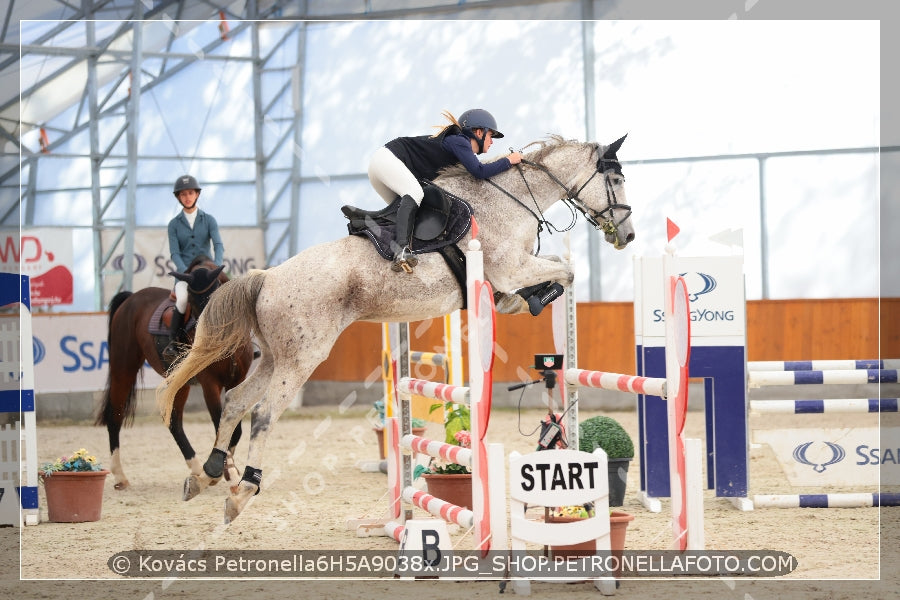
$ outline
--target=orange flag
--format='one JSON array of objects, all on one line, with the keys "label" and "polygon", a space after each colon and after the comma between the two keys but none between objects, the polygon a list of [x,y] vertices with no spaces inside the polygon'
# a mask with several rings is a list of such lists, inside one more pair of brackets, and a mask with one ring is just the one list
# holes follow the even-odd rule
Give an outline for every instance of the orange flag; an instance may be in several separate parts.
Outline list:
[{"label": "orange flag", "polygon": [[667,218],[667,238],[670,243],[674,237],[680,232],[680,229],[671,219]]}]

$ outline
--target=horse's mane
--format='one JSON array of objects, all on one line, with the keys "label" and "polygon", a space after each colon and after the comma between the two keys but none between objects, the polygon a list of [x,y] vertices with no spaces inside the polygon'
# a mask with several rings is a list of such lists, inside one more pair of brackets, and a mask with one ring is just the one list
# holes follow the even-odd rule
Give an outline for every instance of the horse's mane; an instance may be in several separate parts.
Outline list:
[{"label": "horse's mane", "polygon": [[[537,145],[537,149],[523,155],[530,162],[541,164],[544,158],[556,149],[567,146],[583,146],[585,143],[577,140],[568,140],[557,134],[552,134],[542,140],[534,141],[524,146],[523,150]],[[470,174],[462,164],[456,164],[440,170],[437,179],[443,179],[461,176],[467,176]],[[493,160],[498,160],[502,157]]]}]

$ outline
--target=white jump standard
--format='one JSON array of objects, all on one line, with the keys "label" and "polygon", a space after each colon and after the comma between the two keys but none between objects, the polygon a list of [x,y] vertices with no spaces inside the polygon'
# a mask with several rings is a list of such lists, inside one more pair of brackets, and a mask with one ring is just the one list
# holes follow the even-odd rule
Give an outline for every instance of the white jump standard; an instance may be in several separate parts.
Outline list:
[{"label": "white jump standard", "polygon": [[[494,316],[493,293],[489,284],[483,281],[482,257],[477,240],[473,240],[466,255],[469,316],[469,364],[477,367],[470,371],[470,385],[466,387],[410,378],[409,373],[408,327],[402,323],[399,329],[398,392],[400,418],[390,418],[385,420],[388,473],[389,506],[387,519],[356,523],[358,535],[382,533],[403,543],[405,523],[413,517],[411,507],[417,507],[443,520],[475,531],[476,548],[485,552],[492,547],[506,548],[507,538],[505,523],[505,491],[502,478],[503,446],[492,443],[488,449],[484,442],[488,414],[490,413],[494,338]],[[468,449],[411,434],[411,402],[413,394],[469,406],[472,447]],[[412,451],[451,461],[469,467],[472,473],[472,509],[462,508],[413,487],[414,469]],[[500,480],[495,476],[489,482],[488,471],[500,474]],[[504,524],[496,528],[492,527],[492,522]]]},{"label": "white jump standard", "polygon": [[[569,411],[577,410],[577,386],[590,387],[665,398],[667,407],[666,426],[668,437],[668,467],[672,489],[673,538],[675,548],[696,550],[704,548],[702,500],[702,451],[698,440],[686,445],[683,433],[687,407],[688,375],[688,363],[691,351],[691,335],[688,294],[684,279],[670,274],[676,272],[671,267],[671,257],[665,257],[665,319],[666,378],[647,377],[578,369],[568,357],[575,353],[567,351],[567,367],[564,380],[569,386]],[[661,510],[660,500],[642,495],[642,500],[649,509],[657,512]],[[570,330],[567,346],[573,351],[577,343]],[[574,323],[574,314],[567,315],[567,322]],[[650,443],[661,444],[661,439]]]}]

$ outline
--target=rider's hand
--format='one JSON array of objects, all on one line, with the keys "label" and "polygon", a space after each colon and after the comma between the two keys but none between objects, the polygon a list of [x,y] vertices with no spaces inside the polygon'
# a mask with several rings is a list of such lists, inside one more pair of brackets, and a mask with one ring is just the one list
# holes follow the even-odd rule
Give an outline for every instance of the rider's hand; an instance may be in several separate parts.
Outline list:
[{"label": "rider's hand", "polygon": [[507,157],[509,160],[511,165],[519,164],[522,160],[522,154],[518,152],[511,152]]}]

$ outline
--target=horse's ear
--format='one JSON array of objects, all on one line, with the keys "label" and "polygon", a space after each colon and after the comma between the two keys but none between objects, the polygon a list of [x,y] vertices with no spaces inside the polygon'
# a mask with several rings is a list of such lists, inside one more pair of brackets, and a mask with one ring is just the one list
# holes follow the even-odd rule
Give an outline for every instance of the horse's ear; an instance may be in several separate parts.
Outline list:
[{"label": "horse's ear", "polygon": [[212,271],[211,276],[213,279],[218,277],[220,273],[222,273],[223,270],[225,265],[222,265]]},{"label": "horse's ear", "polygon": [[169,272],[169,276],[170,275],[181,281],[191,282],[192,276],[190,274],[186,274],[178,272]]},{"label": "horse's ear", "polygon": [[609,145],[604,151],[603,158],[612,159],[616,159],[616,154],[619,149],[627,136],[627,134],[620,138]]}]

